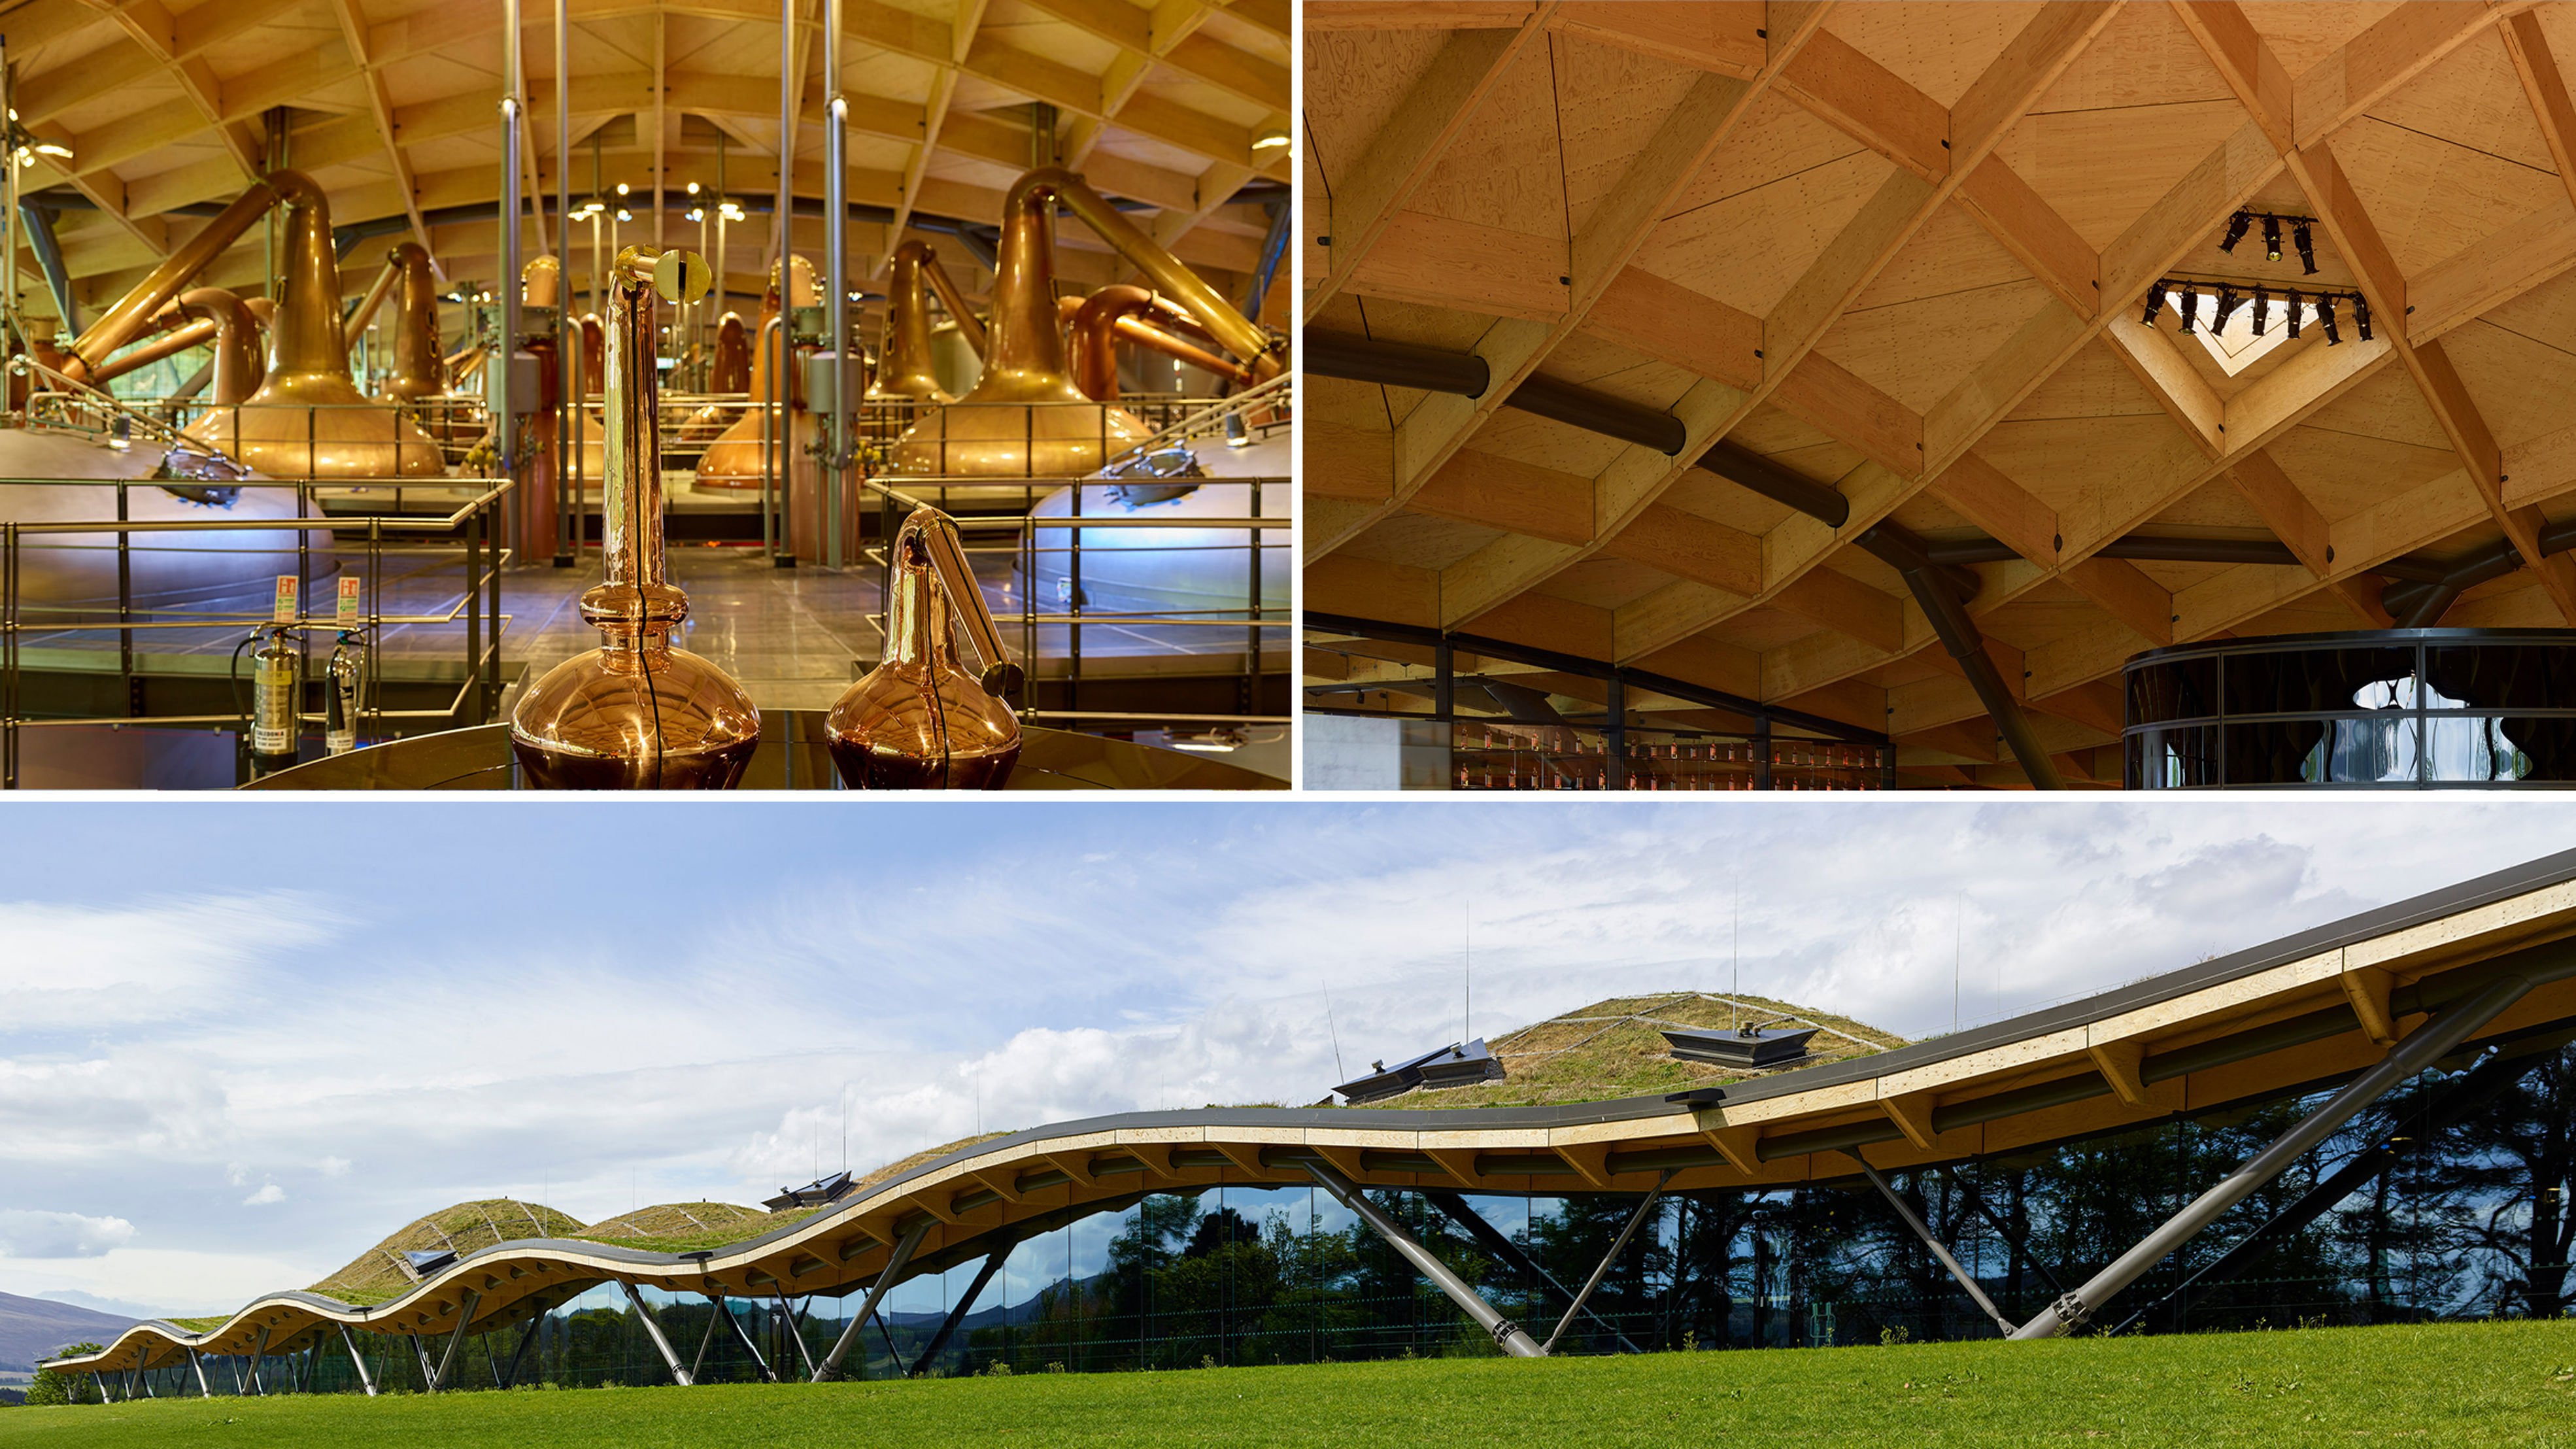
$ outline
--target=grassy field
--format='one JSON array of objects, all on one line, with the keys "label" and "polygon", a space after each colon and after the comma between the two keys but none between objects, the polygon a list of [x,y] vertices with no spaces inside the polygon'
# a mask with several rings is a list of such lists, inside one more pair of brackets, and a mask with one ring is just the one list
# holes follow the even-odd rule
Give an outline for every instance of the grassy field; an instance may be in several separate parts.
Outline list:
[{"label": "grassy field", "polygon": [[2014,1345],[1995,1342],[1542,1361],[1446,1360],[1112,1375],[1051,1375],[843,1385],[568,1390],[423,1396],[165,1400],[130,1405],[0,1410],[0,1444],[94,1448],[201,1443],[370,1449],[378,1445],[677,1446],[700,1449],[830,1443],[948,1447],[993,1438],[1033,1444],[1422,1444],[1441,1440],[1664,1447],[1734,1438],[1891,1449],[1902,1444],[2264,1445],[2576,1445],[2576,1324],[2552,1322],[2334,1329]]}]

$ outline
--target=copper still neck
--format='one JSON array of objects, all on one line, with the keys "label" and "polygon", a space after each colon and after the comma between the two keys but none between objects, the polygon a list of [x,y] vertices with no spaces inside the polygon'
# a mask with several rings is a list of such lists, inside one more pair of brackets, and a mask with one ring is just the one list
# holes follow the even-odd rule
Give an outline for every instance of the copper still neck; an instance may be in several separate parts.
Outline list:
[{"label": "copper still neck", "polygon": [[[303,173],[281,169],[256,182],[150,273],[71,343],[62,371],[77,381],[89,381],[108,357],[131,340],[191,280],[280,201],[319,204],[322,194]],[[336,290],[331,300],[331,315],[336,327],[338,301]],[[331,270],[336,288],[336,263]]]},{"label": "copper still neck", "polygon": [[[1075,174],[1049,166],[1024,175],[1006,198],[1004,243],[1011,241],[1011,226],[1030,202],[1044,196],[1046,204],[1059,202],[1145,275],[1156,290],[1172,299],[1263,381],[1285,370],[1286,344],[1243,316],[1208,283],[1140,229]],[[996,321],[1005,309],[997,293]]]},{"label": "copper still neck", "polygon": [[[1022,684],[1018,668],[1010,662],[970,569],[954,521],[936,509],[923,506],[909,516],[892,542],[893,575],[888,606],[889,651],[885,659],[843,693],[827,716],[827,747],[845,781],[856,788],[1003,788],[1021,749],[1022,731],[1005,698]],[[982,667],[979,676],[961,667],[953,640],[961,626]]]},{"label": "copper still neck", "polygon": [[975,312],[960,288],[933,250],[926,249],[921,271],[956,325],[962,338],[980,360],[988,349],[988,335],[983,321]]},{"label": "copper still neck", "polygon": [[629,246],[620,253],[614,266],[602,363],[605,381],[602,528],[605,578],[580,599],[582,616],[608,636],[612,647],[661,647],[687,614],[686,594],[667,583],[655,338],[658,295],[690,301],[690,283],[702,297],[711,279],[695,254]]},{"label": "copper still neck", "polygon": [[241,298],[226,289],[207,287],[187,290],[172,305],[185,315],[212,324],[214,351],[211,379],[211,401],[219,406],[241,403],[252,395],[262,378],[255,352],[259,342],[259,325]]},{"label": "copper still neck", "polygon": [[347,353],[339,321],[339,271],[331,241],[328,205],[320,189],[299,173],[279,172],[269,182],[287,206],[286,267],[268,347],[268,370],[271,377],[331,375],[349,381]]},{"label": "copper still neck", "polygon": [[894,252],[889,284],[888,328],[877,380],[867,394],[874,399],[904,399],[927,403],[944,403],[954,400],[938,383],[931,360],[931,329],[926,282],[926,267],[936,261],[930,246],[916,239],[903,242]]},{"label": "copper still neck", "polygon": [[1073,375],[1077,386],[1093,399],[1113,403],[1120,398],[1117,345],[1121,339],[1242,384],[1253,381],[1251,369],[1192,345],[1146,322],[1138,314],[1151,313],[1170,321],[1171,303],[1147,289],[1129,284],[1115,284],[1098,289],[1071,313],[1071,343]]},{"label": "copper still neck", "polygon": [[399,274],[399,296],[394,321],[390,364],[380,390],[385,397],[406,401],[445,393],[436,286],[427,251],[415,242],[403,242],[390,253],[390,267]]},{"label": "copper still neck", "polygon": [[744,320],[736,313],[728,311],[721,318],[718,326],[710,374],[709,390],[718,393],[744,393],[749,391],[750,348]]}]

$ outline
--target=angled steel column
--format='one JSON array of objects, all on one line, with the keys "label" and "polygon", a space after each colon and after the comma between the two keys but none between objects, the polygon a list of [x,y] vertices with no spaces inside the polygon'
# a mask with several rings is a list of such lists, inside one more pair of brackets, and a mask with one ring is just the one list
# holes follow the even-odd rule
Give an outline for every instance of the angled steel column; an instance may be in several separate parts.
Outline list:
[{"label": "angled steel column", "polygon": [[[716,1322],[715,1316],[711,1315],[691,1365],[690,1371],[692,1379],[697,1378],[703,1369],[704,1360],[711,1346],[715,1332]],[[715,1314],[725,1313],[725,1296],[721,1293],[708,1295],[710,1304]]]},{"label": "angled steel column", "polygon": [[1954,1167],[1948,1170],[1972,1211],[1983,1217],[2012,1250],[2027,1262],[2052,1292],[2063,1293],[2063,1285],[2045,1263],[2030,1251],[2026,1240],[2016,1240],[2010,1228],[1983,1198],[1980,1189],[1959,1175]]},{"label": "angled steel column", "polygon": [[988,1255],[970,1285],[945,1318],[930,1344],[916,1358],[907,1375],[917,1375],[942,1351],[977,1299],[1003,1265],[1016,1243],[1005,1243]]},{"label": "angled steel column", "polygon": [[346,1325],[337,1325],[339,1333],[366,1396],[375,1397],[377,1392],[362,1356],[356,1348],[352,1337]]},{"label": "angled steel column", "polygon": [[[1515,1243],[1472,1209],[1457,1191],[1432,1191],[1423,1194],[1432,1205],[1469,1233],[1478,1245],[1535,1284],[1541,1284],[1571,1302],[1576,1295],[1558,1281]],[[1585,1314],[1617,1338],[1624,1350],[1631,1353],[1643,1352],[1613,1324],[1586,1306]]]},{"label": "angled steel column", "polygon": [[756,1366],[769,1383],[779,1383],[778,1374],[772,1369],[740,1320],[731,1313],[729,1307],[719,1303],[716,1310],[732,1328],[737,1339],[751,1356]]},{"label": "angled steel column", "polygon": [[510,1387],[516,1382],[527,1352],[545,1316],[545,1310],[541,1307],[531,1317],[514,1351],[506,1376],[496,1375],[498,1386],[505,1389]]},{"label": "angled steel column", "polygon": [[438,1392],[437,1370],[428,1357],[425,1345],[416,1331],[406,1335],[414,1348],[427,1394]]},{"label": "angled steel column", "polygon": [[463,1292],[457,1313],[457,1325],[451,1334],[439,1363],[435,1382],[442,1386],[449,1383],[459,1348],[466,1334],[475,1311],[479,1304],[479,1295],[469,1288]]},{"label": "angled steel column", "polygon": [[250,1386],[256,1395],[265,1397],[267,1393],[262,1376],[262,1370],[270,1328],[264,1324],[257,1333],[248,1363]]},{"label": "angled steel column", "polygon": [[1879,1191],[1908,1227],[1918,1237],[1969,1295],[1983,1313],[2010,1338],[2017,1329],[1948,1249],[1884,1177],[1857,1150],[1845,1149],[1867,1178]]},{"label": "angled steel column", "polygon": [[859,1310],[849,1321],[822,1363],[817,1366],[810,1381],[818,1383],[837,1377],[844,1359],[857,1340],[862,1326],[897,1280],[932,1224],[927,1220],[906,1234],[895,1246],[878,1278],[869,1290]]},{"label": "angled steel column", "polygon": [[[2326,1102],[2076,1290],[2064,1295],[2011,1336],[2019,1340],[2060,1336],[2083,1324],[2107,1301],[2386,1092],[2457,1048],[2469,1035],[2512,1006],[2535,985],[2531,975],[2505,975],[2473,996],[2440,1012]],[[2561,965],[2540,974],[2547,980],[2565,974],[2571,968]]]},{"label": "angled steel column", "polygon": [[789,1336],[795,1346],[806,1375],[810,1378],[814,1370],[813,1360],[801,1333],[801,1328],[804,1310],[791,1310],[782,1286],[776,1292],[777,1302]]},{"label": "angled steel column", "polygon": [[186,1352],[200,1390],[202,1398],[212,1399],[211,1389],[205,1374],[202,1357],[195,1348],[188,1348]]},{"label": "angled steel column", "polygon": [[693,1377],[687,1369],[683,1368],[662,1329],[640,1297],[640,1293],[632,1282],[621,1282],[628,1299],[633,1306],[648,1336],[665,1361],[679,1386],[688,1387],[693,1383]]},{"label": "angled steel column", "polygon": [[1672,1173],[1667,1169],[1659,1178],[1655,1188],[1648,1193],[1568,1308],[1553,1332],[1540,1349],[1543,1354],[1550,1353],[1577,1315],[1584,1311],[1589,1299],[1606,1277],[1632,1236],[1657,1204]]},{"label": "angled steel column", "polygon": [[80,328],[77,302],[52,222],[52,211],[22,200],[19,204],[28,243],[38,262],[62,318],[63,337],[77,336]]},{"label": "angled steel column", "polygon": [[[2168,1303],[2177,1304],[2177,1315],[2187,1309],[2192,1292],[2206,1281],[2212,1286],[2226,1282],[2248,1259],[2284,1235],[2297,1232],[2401,1161],[2409,1150],[2390,1140],[2365,1148],[2308,1193],[2257,1228],[2168,1293],[2136,1311],[2113,1332],[2123,1331]],[[2425,1141],[2448,1132],[2484,1103],[2508,1089],[2547,1059],[2545,1052],[2517,1056],[2499,1052],[2469,1072],[2428,1109]]]},{"label": "angled steel column", "polygon": [[1491,1335],[1498,1346],[1512,1357],[1544,1357],[1547,1351],[1517,1324],[1494,1309],[1472,1287],[1443,1264],[1397,1222],[1385,1214],[1338,1171],[1320,1162],[1303,1163],[1305,1170],[1333,1196],[1356,1215]]}]

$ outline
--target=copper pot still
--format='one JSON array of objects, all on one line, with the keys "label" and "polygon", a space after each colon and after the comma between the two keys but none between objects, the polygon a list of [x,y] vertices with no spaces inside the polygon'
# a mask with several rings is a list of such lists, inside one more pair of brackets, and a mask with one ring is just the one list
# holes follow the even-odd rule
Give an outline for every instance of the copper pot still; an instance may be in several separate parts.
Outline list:
[{"label": "copper pot still", "polygon": [[[1021,685],[1021,671],[1010,659],[976,584],[955,524],[946,513],[924,506],[909,515],[894,539],[887,658],[843,693],[826,717],[828,750],[844,781],[853,789],[1003,789],[1022,749],[1022,727],[1005,699]],[[952,633],[962,625],[982,672],[970,673],[960,664]]]},{"label": "copper pot still", "polygon": [[709,265],[694,253],[630,246],[621,251],[612,270],[604,359],[606,418],[602,511],[605,578],[580,599],[582,616],[602,632],[603,645],[558,665],[529,687],[512,713],[512,751],[532,784],[551,789],[731,789],[738,784],[758,744],[760,716],[740,684],[715,665],[676,646],[670,637],[687,616],[687,594],[667,581],[658,410],[658,377],[653,362],[657,301],[686,302],[705,295],[713,283]]}]

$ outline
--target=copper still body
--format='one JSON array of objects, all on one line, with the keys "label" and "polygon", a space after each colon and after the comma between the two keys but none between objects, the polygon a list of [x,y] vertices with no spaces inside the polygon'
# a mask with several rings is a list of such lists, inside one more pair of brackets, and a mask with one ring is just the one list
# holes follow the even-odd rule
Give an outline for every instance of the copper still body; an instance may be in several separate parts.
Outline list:
[{"label": "copper still body", "polygon": [[1095,194],[1067,172],[1047,167],[1024,175],[1006,197],[984,371],[968,395],[917,420],[892,449],[892,471],[913,476],[1049,478],[1085,476],[1148,436],[1149,430],[1126,410],[1091,401],[1068,375],[1057,317],[1053,268],[1053,216],[1057,203]]},{"label": "copper still body", "polygon": [[437,444],[398,410],[360,395],[350,374],[339,310],[340,276],[331,245],[328,205],[319,188],[299,172],[279,171],[263,183],[287,208],[287,268],[270,334],[267,372],[256,391],[241,405],[212,412],[187,429],[189,436],[273,478],[352,480],[445,476],[445,464]]},{"label": "copper still body", "polygon": [[[726,312],[719,321],[709,372],[708,392],[749,395],[751,387],[750,339],[742,319],[737,313]],[[698,408],[682,425],[681,436],[684,441],[708,441],[719,436],[738,419],[748,404],[730,401],[715,401]]]},{"label": "copper still body", "polygon": [[729,789],[737,784],[759,742],[760,716],[739,684],[711,662],[677,647],[670,637],[687,616],[686,592],[667,582],[654,340],[657,299],[680,302],[704,295],[713,281],[710,267],[696,254],[631,246],[621,251],[612,271],[605,365],[608,458],[602,511],[605,578],[581,597],[582,617],[601,630],[604,645],[556,666],[526,690],[512,714],[512,749],[528,779],[543,789]]},{"label": "copper still body", "polygon": [[447,395],[439,332],[438,300],[428,252],[416,242],[405,241],[391,250],[388,272],[399,280],[388,367],[379,388],[379,396],[387,401],[406,402]]},{"label": "copper still body", "polygon": [[864,395],[868,401],[946,404],[955,399],[940,386],[932,368],[927,272],[937,263],[930,247],[916,238],[902,242],[893,253],[889,280],[887,333],[876,378]]},{"label": "copper still body", "polygon": [[[888,651],[884,660],[841,695],[827,715],[827,747],[844,782],[856,789],[1002,789],[1023,747],[1021,726],[1005,699],[1021,682],[976,584],[954,523],[944,512],[923,506],[909,515],[892,542],[893,578],[888,607]],[[960,664],[952,633],[962,625],[982,670],[971,674]]]},{"label": "copper still body", "polygon": [[802,256],[791,256],[783,281],[774,266],[769,301],[751,357],[747,409],[709,445],[697,469],[696,486],[702,489],[760,489],[764,482],[764,447],[771,428],[771,402],[783,392],[789,417],[783,458],[773,457],[770,466],[791,497],[819,497],[822,485],[820,463],[810,450],[819,435],[818,419],[806,409],[787,336],[789,311],[818,304],[812,264]]}]

